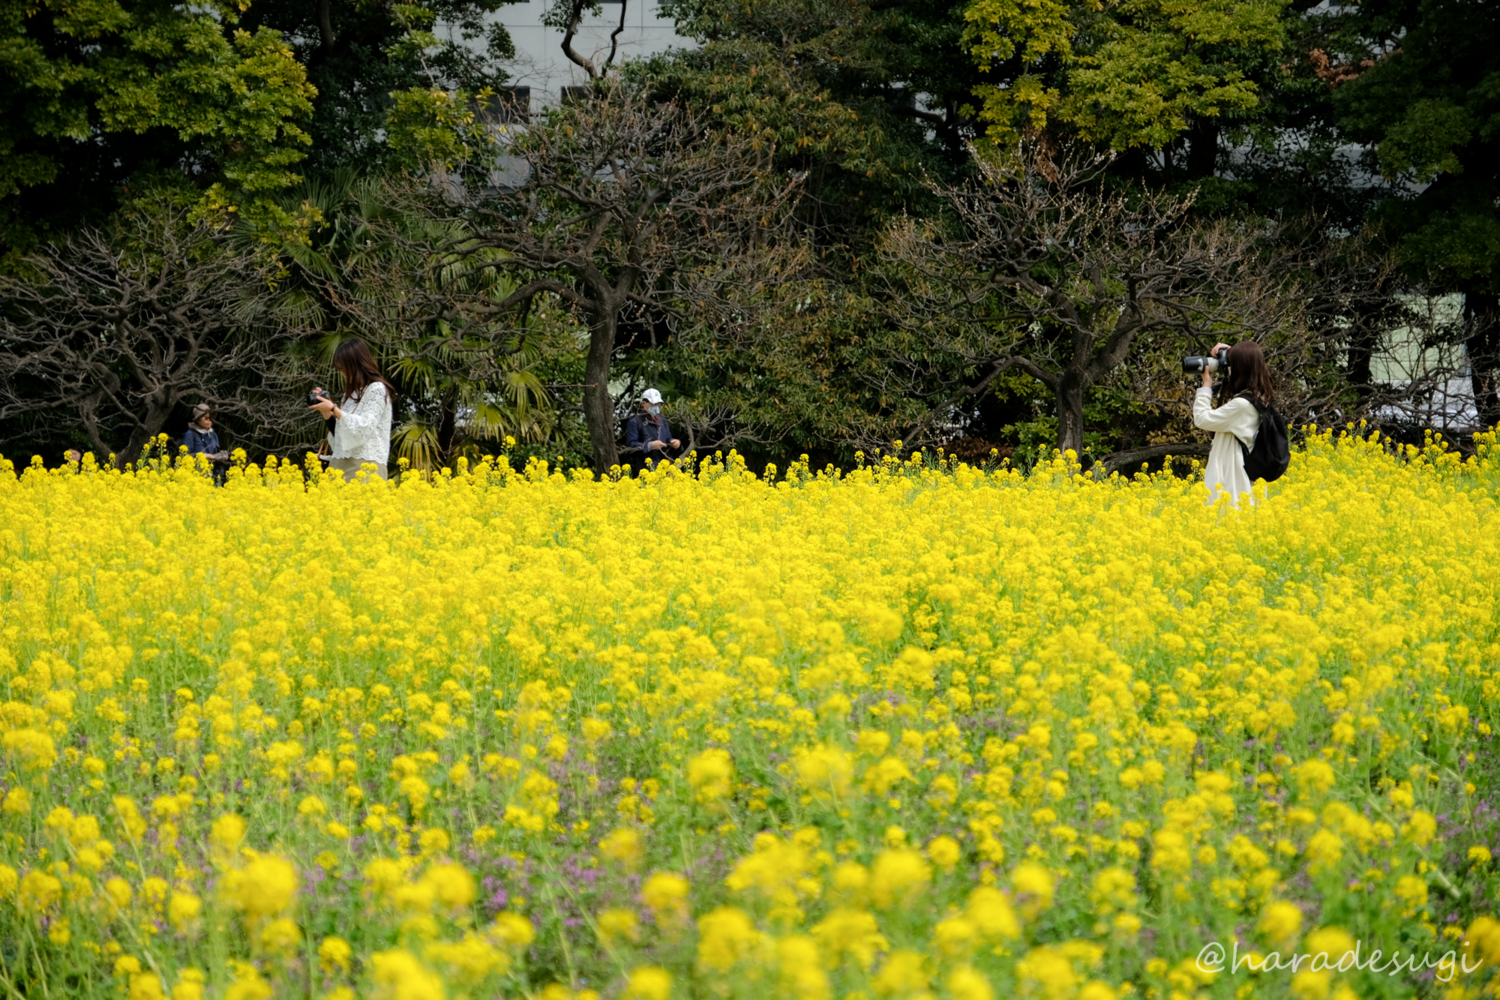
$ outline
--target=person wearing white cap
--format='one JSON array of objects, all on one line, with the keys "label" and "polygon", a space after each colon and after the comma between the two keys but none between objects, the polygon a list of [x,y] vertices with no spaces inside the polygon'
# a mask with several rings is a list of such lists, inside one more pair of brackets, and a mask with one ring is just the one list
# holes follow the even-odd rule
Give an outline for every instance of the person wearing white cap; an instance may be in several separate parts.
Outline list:
[{"label": "person wearing white cap", "polygon": [[666,457],[667,448],[676,449],[681,448],[681,442],[671,435],[671,430],[665,417],[661,414],[662,396],[656,389],[650,388],[643,393],[640,401],[641,411],[631,417],[626,426],[625,436],[627,449],[639,449],[644,455],[647,468],[654,468],[658,461]]}]

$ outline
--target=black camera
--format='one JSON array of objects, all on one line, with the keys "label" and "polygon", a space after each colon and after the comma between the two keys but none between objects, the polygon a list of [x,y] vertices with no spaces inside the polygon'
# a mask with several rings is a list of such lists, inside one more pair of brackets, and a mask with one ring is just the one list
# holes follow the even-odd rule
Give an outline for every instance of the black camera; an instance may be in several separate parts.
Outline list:
[{"label": "black camera", "polygon": [[316,406],[320,401],[331,400],[331,397],[327,391],[323,390],[315,390],[308,393],[307,402],[309,406]]},{"label": "black camera", "polygon": [[1183,373],[1201,373],[1205,371],[1212,373],[1229,371],[1228,354],[1228,348],[1222,348],[1211,356],[1190,356],[1183,359]]}]

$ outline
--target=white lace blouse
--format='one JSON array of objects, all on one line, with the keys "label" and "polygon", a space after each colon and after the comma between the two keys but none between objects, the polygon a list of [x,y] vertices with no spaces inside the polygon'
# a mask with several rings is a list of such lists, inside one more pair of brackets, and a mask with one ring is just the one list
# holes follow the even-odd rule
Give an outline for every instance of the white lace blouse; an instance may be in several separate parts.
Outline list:
[{"label": "white lace blouse", "polygon": [[1254,404],[1246,398],[1233,398],[1216,409],[1212,407],[1210,388],[1200,387],[1196,392],[1194,403],[1194,423],[1198,428],[1215,432],[1205,472],[1205,479],[1211,502],[1220,490],[1226,493],[1237,507],[1239,494],[1250,494],[1250,503],[1255,503],[1252,485],[1245,471],[1241,442],[1247,447],[1252,446],[1260,425],[1260,415]]},{"label": "white lace blouse", "polygon": [[359,401],[347,396],[339,405],[344,417],[336,421],[336,428],[330,438],[333,459],[352,459],[384,465],[388,463],[393,415],[392,408],[385,386],[376,381],[365,388]]}]

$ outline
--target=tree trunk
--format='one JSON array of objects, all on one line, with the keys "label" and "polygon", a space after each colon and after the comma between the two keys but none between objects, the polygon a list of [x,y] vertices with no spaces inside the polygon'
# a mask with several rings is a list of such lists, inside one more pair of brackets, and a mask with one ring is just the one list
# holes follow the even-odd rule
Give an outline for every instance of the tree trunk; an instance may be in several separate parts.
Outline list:
[{"label": "tree trunk", "polygon": [[1194,119],[1188,133],[1189,148],[1185,161],[1187,176],[1189,180],[1205,179],[1213,176],[1216,168],[1220,130],[1219,121],[1215,118],[1199,116]]},{"label": "tree trunk", "polygon": [[1347,366],[1347,379],[1358,395],[1362,407],[1374,393],[1372,363],[1379,344],[1379,329],[1374,317],[1356,314],[1353,318],[1353,331],[1350,338]]},{"label": "tree trunk", "polygon": [[586,361],[583,395],[583,403],[586,425],[588,429],[596,472],[603,474],[618,463],[618,451],[616,446],[614,405],[608,387],[612,357],[617,332],[617,315],[612,307],[606,306],[591,329],[589,348]]},{"label": "tree trunk", "polygon": [[161,432],[168,414],[167,410],[159,410],[152,407],[132,432],[124,450],[117,455],[117,466],[122,468],[129,463],[140,463],[144,449]]},{"label": "tree trunk", "polygon": [[321,49],[325,55],[331,54],[335,41],[331,20],[331,0],[318,0],[317,7],[317,21],[319,32]]},{"label": "tree trunk", "polygon": [[1059,425],[1058,448],[1065,452],[1070,450],[1077,456],[1081,456],[1083,448],[1083,423],[1084,387],[1080,378],[1073,373],[1064,375],[1057,388],[1057,398]]},{"label": "tree trunk", "polygon": [[438,431],[438,443],[441,456],[440,462],[449,467],[453,467],[456,457],[454,453],[457,436],[456,418],[457,400],[456,393],[450,391],[442,396],[440,421]]},{"label": "tree trunk", "polygon": [[1472,387],[1481,428],[1488,428],[1500,421],[1500,309],[1500,297],[1493,293],[1467,293],[1465,297],[1466,346],[1471,372]]}]

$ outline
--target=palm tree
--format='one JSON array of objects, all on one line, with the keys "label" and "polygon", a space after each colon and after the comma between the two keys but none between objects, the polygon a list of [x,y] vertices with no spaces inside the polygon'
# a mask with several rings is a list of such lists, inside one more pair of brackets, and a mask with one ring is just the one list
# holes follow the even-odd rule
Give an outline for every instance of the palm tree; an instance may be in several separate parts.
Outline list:
[{"label": "palm tree", "polygon": [[439,256],[431,249],[463,241],[462,222],[436,219],[423,211],[418,201],[395,191],[387,180],[340,171],[322,180],[309,180],[288,199],[315,208],[324,220],[307,243],[286,247],[285,297],[312,333],[302,340],[292,364],[310,371],[327,371],[335,346],[353,335],[368,341],[398,390],[398,425],[393,436],[396,457],[414,469],[432,471],[505,436],[534,441],[545,440],[555,425],[555,406],[535,367],[561,345],[556,335],[562,313],[542,302],[524,314],[499,314],[471,307],[505,300],[514,290],[515,279],[494,268],[488,254]]}]

